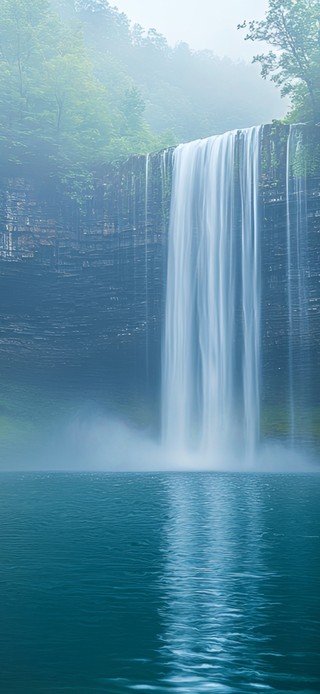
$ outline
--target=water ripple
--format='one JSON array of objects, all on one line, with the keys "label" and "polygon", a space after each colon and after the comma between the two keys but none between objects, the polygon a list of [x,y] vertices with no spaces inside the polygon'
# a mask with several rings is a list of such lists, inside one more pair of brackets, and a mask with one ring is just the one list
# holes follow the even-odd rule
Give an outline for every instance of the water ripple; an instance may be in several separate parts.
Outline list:
[{"label": "water ripple", "polygon": [[132,691],[185,694],[208,692],[243,694],[260,690],[275,693],[315,694],[320,691],[319,514],[320,478],[290,475],[173,474],[154,475],[1,475],[0,482],[0,688],[5,694],[60,694],[64,692],[122,694]]}]

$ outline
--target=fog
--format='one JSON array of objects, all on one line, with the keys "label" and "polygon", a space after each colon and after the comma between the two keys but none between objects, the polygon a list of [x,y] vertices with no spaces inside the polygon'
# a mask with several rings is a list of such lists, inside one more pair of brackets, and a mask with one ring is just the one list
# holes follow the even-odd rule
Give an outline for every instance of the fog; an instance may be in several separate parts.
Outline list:
[{"label": "fog", "polygon": [[253,460],[249,460],[237,450],[228,450],[217,447],[207,455],[197,451],[177,449],[170,450],[162,444],[159,437],[152,432],[133,425],[124,419],[89,407],[84,407],[71,417],[53,423],[52,430],[41,440],[36,440],[13,459],[2,460],[1,471],[60,472],[76,473],[80,472],[103,473],[126,472],[200,472],[204,471],[234,473],[320,473],[315,456],[303,449],[292,450],[287,444],[270,440],[260,446]]},{"label": "fog", "polygon": [[237,25],[245,19],[258,19],[262,18],[268,5],[267,0],[227,0],[223,3],[213,0],[199,0],[195,2],[180,0],[135,0],[117,0],[116,5],[118,9],[126,13],[133,22],[141,24],[145,28],[154,27],[168,39],[169,43],[186,42],[194,49],[209,49],[221,57],[228,56],[234,59],[244,59],[250,61],[253,55],[257,53],[257,46],[250,42],[244,42],[244,31],[237,31]]}]

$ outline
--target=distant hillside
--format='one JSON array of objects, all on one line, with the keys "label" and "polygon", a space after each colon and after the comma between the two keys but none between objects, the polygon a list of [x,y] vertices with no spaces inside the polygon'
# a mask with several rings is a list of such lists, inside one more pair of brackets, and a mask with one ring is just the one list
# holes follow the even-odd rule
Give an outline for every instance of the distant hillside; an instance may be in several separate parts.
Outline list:
[{"label": "distant hillside", "polygon": [[257,76],[252,66],[219,59],[209,52],[193,52],[185,43],[171,49],[164,37],[151,28],[147,33],[138,25],[131,26],[129,19],[105,0],[60,0],[2,0],[0,20],[0,174],[49,176],[73,181],[75,190],[90,186],[90,177],[111,160],[157,150],[184,140],[192,139],[268,120],[273,116],[274,90]]},{"label": "distant hillside", "polygon": [[120,74],[129,78],[138,86],[145,103],[145,118],[153,130],[158,133],[171,129],[177,141],[202,137],[271,120],[284,114],[284,107],[274,86],[261,80],[257,67],[243,62],[234,62],[227,58],[220,59],[209,51],[192,51],[185,42],[171,48],[164,37],[153,28],[146,32],[140,25],[131,25],[127,16],[113,7],[105,0],[78,0],[75,7],[73,0],[55,0],[55,6],[59,7],[64,17],[81,23],[87,45],[90,49],[97,67],[99,79],[111,89],[112,70],[117,68]]}]

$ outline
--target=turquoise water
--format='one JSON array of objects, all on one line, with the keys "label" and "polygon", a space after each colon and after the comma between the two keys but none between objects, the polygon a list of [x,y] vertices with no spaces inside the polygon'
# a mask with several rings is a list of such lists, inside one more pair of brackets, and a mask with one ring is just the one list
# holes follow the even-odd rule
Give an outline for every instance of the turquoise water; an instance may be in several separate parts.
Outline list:
[{"label": "turquoise water", "polygon": [[38,474],[1,474],[0,480],[0,691],[4,694],[76,693],[175,692],[180,694],[244,692],[298,692],[302,694],[320,692],[320,519],[320,477],[304,475],[253,475],[190,473],[152,474]]}]

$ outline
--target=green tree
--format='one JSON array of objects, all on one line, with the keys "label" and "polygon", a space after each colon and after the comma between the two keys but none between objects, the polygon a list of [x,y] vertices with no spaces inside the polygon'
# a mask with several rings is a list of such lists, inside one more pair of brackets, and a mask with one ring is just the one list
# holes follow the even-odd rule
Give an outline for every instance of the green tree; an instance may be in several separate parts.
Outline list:
[{"label": "green tree", "polygon": [[291,119],[311,120],[317,123],[320,119],[320,0],[269,0],[269,6],[265,18],[261,21],[244,22],[237,28],[247,30],[246,40],[256,41],[268,43],[271,47],[271,51],[254,56],[253,62],[260,63],[262,77],[266,78],[270,76],[271,80],[280,87],[282,96],[290,95],[292,105]]},{"label": "green tree", "polygon": [[[261,81],[254,68],[244,63],[218,58],[208,51],[193,52],[185,42],[173,48],[169,46],[165,38],[154,29],[145,30],[138,24],[131,26],[127,18],[106,0],[77,0],[75,16],[81,21],[86,43],[95,66],[95,73],[100,81],[106,86],[113,111],[118,113],[118,122],[121,127],[121,142],[124,146],[124,129],[135,122],[134,111],[131,118],[127,119],[128,93],[137,87],[145,104],[142,120],[144,124],[140,134],[140,145],[149,146],[145,120],[159,136],[162,143],[184,141],[213,134],[234,128],[244,127],[282,115],[284,111],[274,86]],[[132,129],[127,131],[128,146],[133,147],[138,135]],[[70,4],[73,0],[51,0],[55,2]],[[247,94],[253,92],[257,98],[248,101]]]},{"label": "green tree", "polygon": [[[1,0],[0,27],[0,166],[3,173],[45,173],[65,179],[85,180],[109,161],[133,154],[143,154],[180,141],[213,134],[228,129],[243,127],[273,116],[272,85],[265,85],[247,65],[217,58],[209,52],[193,52],[186,43],[170,48],[165,38],[154,29],[145,32],[138,24],[132,27],[127,17],[105,0]],[[247,93],[256,92],[257,98],[248,104]]]},{"label": "green tree", "polygon": [[113,126],[105,88],[96,80],[80,34],[69,31],[51,11],[48,0],[3,0],[0,27],[0,150],[2,165],[6,170],[13,166],[53,169],[68,167],[72,164],[92,164],[94,151],[100,151],[100,156],[107,155],[109,142],[113,134]]}]

